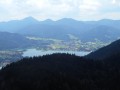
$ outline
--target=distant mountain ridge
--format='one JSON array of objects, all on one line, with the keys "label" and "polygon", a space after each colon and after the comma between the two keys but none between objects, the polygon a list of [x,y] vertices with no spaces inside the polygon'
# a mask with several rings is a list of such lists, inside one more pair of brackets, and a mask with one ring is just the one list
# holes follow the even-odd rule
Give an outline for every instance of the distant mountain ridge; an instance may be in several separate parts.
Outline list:
[{"label": "distant mountain ridge", "polygon": [[36,37],[50,38],[66,40],[68,40],[68,34],[71,34],[77,37],[82,41],[94,41],[96,39],[100,40],[104,42],[106,42],[113,41],[118,39],[120,35],[120,20],[113,20],[105,19],[97,21],[80,21],[69,18],[65,18],[55,21],[48,19],[43,21],[39,21],[35,19],[32,17],[27,17],[27,18],[20,20],[15,20],[7,22],[1,22],[0,25],[0,30],[3,31],[18,33],[23,35],[38,36]]},{"label": "distant mountain ridge", "polygon": [[120,38],[120,29],[115,28],[111,26],[101,25],[99,26],[98,26],[90,30],[83,34],[83,39],[88,41],[92,41],[93,39],[97,39],[101,41],[108,42],[108,41],[112,41],[116,40]]},{"label": "distant mountain ridge", "polygon": [[30,26],[30,25],[38,23],[38,22],[40,22],[35,19],[31,17],[26,17],[28,18],[25,18],[21,20],[13,20],[6,22],[0,22],[0,31],[13,32],[11,33],[15,32],[14,33],[18,30],[24,28],[22,27]]}]

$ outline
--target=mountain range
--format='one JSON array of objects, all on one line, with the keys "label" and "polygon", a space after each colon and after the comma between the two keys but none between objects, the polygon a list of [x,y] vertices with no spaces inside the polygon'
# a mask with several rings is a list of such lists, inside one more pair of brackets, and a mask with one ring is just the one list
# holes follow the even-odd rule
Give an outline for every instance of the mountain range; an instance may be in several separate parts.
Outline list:
[{"label": "mountain range", "polygon": [[55,21],[48,19],[43,21],[39,21],[35,19],[32,17],[27,17],[27,18],[20,20],[16,20],[5,22],[0,22],[0,31],[4,31],[8,32],[17,33],[22,35],[33,36],[44,38],[49,38],[65,40],[69,40],[69,38],[68,34],[74,35],[75,36],[80,39],[80,40],[84,42],[91,41],[95,41],[97,39],[103,42],[110,42],[119,39],[120,31],[120,20],[113,20],[105,19],[97,21],[78,21],[70,18],[66,18],[59,20]]}]

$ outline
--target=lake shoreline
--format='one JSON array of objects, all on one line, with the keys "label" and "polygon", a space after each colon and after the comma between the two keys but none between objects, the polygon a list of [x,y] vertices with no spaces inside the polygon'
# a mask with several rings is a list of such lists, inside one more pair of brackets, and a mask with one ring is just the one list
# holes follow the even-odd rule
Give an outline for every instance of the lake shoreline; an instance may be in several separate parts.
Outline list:
[{"label": "lake shoreline", "polygon": [[22,56],[24,57],[28,57],[39,56],[47,55],[48,54],[61,53],[75,54],[77,56],[84,56],[92,52],[84,51],[69,51],[63,50],[65,51],[61,50],[40,50],[33,48],[35,49],[28,49],[24,51]]}]

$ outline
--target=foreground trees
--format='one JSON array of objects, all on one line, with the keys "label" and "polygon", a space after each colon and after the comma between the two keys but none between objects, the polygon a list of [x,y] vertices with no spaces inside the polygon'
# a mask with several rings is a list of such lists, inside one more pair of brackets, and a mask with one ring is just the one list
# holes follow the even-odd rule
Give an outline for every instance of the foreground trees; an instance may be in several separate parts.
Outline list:
[{"label": "foreground trees", "polygon": [[79,57],[74,55],[64,54],[54,54],[52,55],[48,55],[41,57],[25,58],[18,62],[14,63],[11,64],[4,68],[0,71],[0,90],[46,90],[120,90],[120,84],[119,86],[120,80],[120,54],[112,56],[109,58],[105,60],[94,60],[84,59],[83,57]]}]

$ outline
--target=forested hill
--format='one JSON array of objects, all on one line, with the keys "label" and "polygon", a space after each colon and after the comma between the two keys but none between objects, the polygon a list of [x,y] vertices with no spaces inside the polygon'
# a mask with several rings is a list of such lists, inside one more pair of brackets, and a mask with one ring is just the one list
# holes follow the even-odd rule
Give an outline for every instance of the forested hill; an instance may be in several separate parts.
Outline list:
[{"label": "forested hill", "polygon": [[112,55],[116,55],[120,53],[120,40],[118,40],[114,42],[107,46],[103,47],[99,49],[94,52],[91,53],[86,56],[87,58],[94,59],[104,59],[110,57]]},{"label": "forested hill", "polygon": [[24,36],[19,34],[13,33],[4,32],[0,32],[0,50],[14,49],[19,48],[25,48],[31,45],[32,42]]},{"label": "forested hill", "polygon": [[0,90],[120,90],[120,52],[119,54],[111,57],[105,60],[94,60],[84,59],[83,57],[79,57],[74,55],[64,54],[56,54],[43,56],[41,57],[25,58],[18,62],[14,63],[11,64],[7,66],[0,71]]}]

